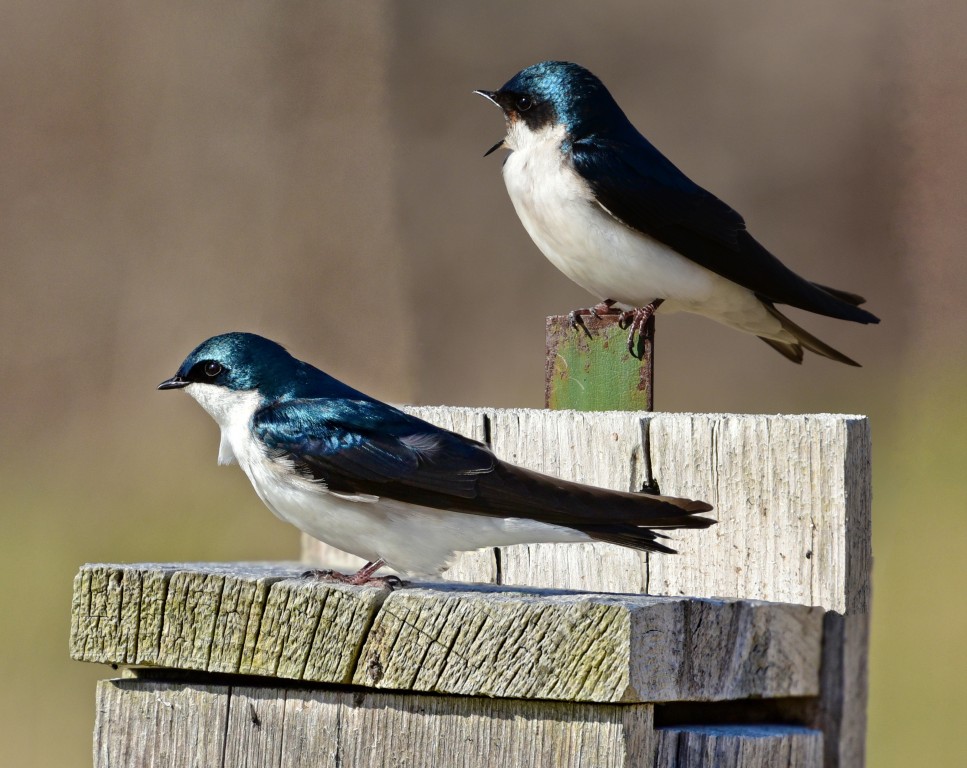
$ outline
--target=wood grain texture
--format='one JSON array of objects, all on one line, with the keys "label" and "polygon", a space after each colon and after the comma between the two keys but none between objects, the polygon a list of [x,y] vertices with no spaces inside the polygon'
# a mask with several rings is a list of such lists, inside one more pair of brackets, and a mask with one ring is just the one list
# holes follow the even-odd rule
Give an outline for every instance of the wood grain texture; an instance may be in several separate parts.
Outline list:
[{"label": "wood grain texture", "polygon": [[336,691],[196,685],[131,679],[103,681],[98,686],[95,768],[218,766],[258,766],[262,768],[292,768],[309,765],[352,766],[356,768],[460,766],[464,768],[488,768],[497,765],[543,768],[629,768],[642,765],[642,757],[652,754],[652,708],[648,705],[598,705]]},{"label": "wood grain texture", "polygon": [[730,726],[694,726],[657,729],[655,733],[656,743],[655,768],[774,768],[781,766],[800,768],[821,768],[823,764],[823,735],[821,731],[791,726]]},{"label": "wood grain texture", "polygon": [[[644,437],[645,414],[619,411],[592,413],[577,411],[550,411],[527,409],[509,409],[494,412],[491,417],[491,443],[496,454],[504,459],[529,468],[566,479],[619,490],[638,490],[651,479]],[[507,584],[595,591],[643,593],[647,591],[647,556],[638,551],[606,544],[590,543],[565,545],[533,544],[500,549],[502,583]]]},{"label": "wood grain texture", "polygon": [[204,768],[224,765],[222,757],[230,700],[224,686],[202,685],[186,686],[162,683],[147,683],[136,680],[112,680],[98,682],[97,687],[94,738],[94,768]]},{"label": "wood grain texture", "polygon": [[325,682],[349,682],[357,655],[373,618],[389,589],[373,587],[351,587],[298,578],[304,567],[298,564],[228,564],[116,565],[84,565],[74,582],[71,645],[73,659],[123,665],[155,666],[198,671],[265,675]]},{"label": "wood grain texture", "polygon": [[713,414],[658,414],[648,423],[652,465],[664,491],[702,498],[715,505],[718,524],[704,533],[700,546],[684,547],[676,557],[651,557],[649,563],[649,588],[657,594],[718,595],[817,605],[840,612],[865,612],[869,609],[870,567],[870,436],[865,417],[835,415],[759,416]]},{"label": "wood grain texture", "polygon": [[481,440],[487,438],[497,455],[509,461],[563,478],[621,490],[638,490],[654,476],[663,493],[704,499],[714,504],[719,524],[708,530],[673,532],[677,555],[648,555],[606,544],[523,545],[460,555],[446,577],[454,580],[582,590],[696,596],[720,596],[808,604],[848,613],[869,611],[871,563],[870,434],[865,417],[837,415],[764,416],[720,414],[651,414],[644,412],[601,412],[413,407],[406,410],[439,425]]},{"label": "wood grain texture", "polygon": [[[458,580],[615,592],[753,598],[820,606],[827,610],[818,722],[824,733],[817,748],[814,736],[736,744],[723,734],[678,734],[674,754],[694,755],[695,766],[741,754],[744,764],[823,764],[828,768],[862,766],[864,754],[870,570],[870,433],[866,418],[839,415],[771,416],[700,414],[596,413],[448,408],[407,408],[425,419],[490,443],[500,457],[545,472],[606,487],[636,490],[654,474],[664,493],[702,498],[715,504],[719,524],[708,530],[674,534],[679,555],[650,557],[611,545],[531,545],[459,555],[447,577]],[[331,604],[293,588],[286,575],[257,569],[240,580],[216,568],[186,580],[173,565],[141,570],[106,566],[80,572],[75,586],[72,651],[76,658],[126,664],[199,665],[191,668],[271,674],[332,677],[347,673],[345,660],[313,650],[321,626],[336,626],[334,637],[347,638],[338,598]],[[370,684],[386,686],[409,675],[416,690],[471,692],[528,690],[546,695],[553,685],[528,679],[526,672],[561,650],[549,642],[567,621],[542,619],[536,609],[517,606],[514,621],[488,615],[483,607],[418,604],[398,600],[413,621],[394,629],[386,613],[385,638],[360,633],[356,653],[367,638],[366,663],[350,664],[347,674],[369,676]],[[700,617],[702,601],[686,600],[689,629],[717,627],[728,642],[698,664],[702,654],[666,655],[664,672],[653,652],[647,669],[628,663],[624,697],[648,689],[648,670],[692,696],[738,696],[753,683],[742,683],[729,692],[715,680],[744,678],[770,690],[769,669],[781,676],[784,661],[742,666],[744,641],[753,648],[770,636],[788,657],[799,653],[788,638],[806,638],[794,621],[765,630],[741,610]],[[572,639],[572,678],[557,682],[560,691],[599,691],[606,676],[618,687],[612,666],[592,663],[595,626],[633,625],[633,620],[587,611],[582,639],[593,641],[586,649]],[[316,739],[325,740],[324,731],[311,731],[280,747],[280,756]],[[459,669],[469,651],[489,660],[482,669]],[[809,763],[816,748],[825,753],[825,763]],[[276,751],[275,741],[244,748]],[[398,647],[385,644],[396,630]],[[735,649],[727,673],[728,648]],[[643,609],[622,609],[628,617]],[[424,724],[427,734],[439,725]]]},{"label": "wood grain texture", "polygon": [[383,605],[365,643],[353,682],[362,686],[468,695],[576,701],[621,702],[700,701],[755,697],[808,696],[818,694],[823,611],[800,606],[713,600],[692,600],[623,596],[405,589],[393,593]]},{"label": "wood grain texture", "polygon": [[[73,657],[84,661],[251,675],[450,694],[595,702],[705,701],[754,697],[814,696],[819,694],[823,612],[809,607],[758,602],[516,590],[501,588],[403,588],[391,593],[384,588],[358,587],[293,578],[291,567],[251,566],[233,575],[216,565],[198,564],[153,571],[154,566],[84,566],[76,582]],[[145,590],[133,593],[148,612],[145,620],[121,598],[112,609],[128,623],[107,622],[84,606],[104,606],[114,583],[163,583],[167,577],[165,596],[148,600]],[[132,648],[128,638],[150,625],[154,642]]]},{"label": "wood grain texture", "polygon": [[864,765],[867,715],[869,624],[869,614],[842,615],[829,611],[824,618],[824,634],[819,724],[825,735],[825,768],[845,768]]}]

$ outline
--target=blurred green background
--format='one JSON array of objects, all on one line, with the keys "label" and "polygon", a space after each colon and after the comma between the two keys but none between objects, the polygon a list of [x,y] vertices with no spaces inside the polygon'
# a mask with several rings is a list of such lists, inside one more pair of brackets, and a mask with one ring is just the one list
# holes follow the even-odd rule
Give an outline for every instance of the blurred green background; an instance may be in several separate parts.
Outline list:
[{"label": "blurred green background", "polygon": [[965,311],[967,60],[967,3],[749,2],[536,3],[92,2],[0,3],[0,421],[2,425],[0,575],[0,723],[6,765],[51,766],[90,765],[94,681],[112,672],[67,659],[71,579],[82,562],[294,558],[299,536],[263,509],[239,470],[216,468],[217,428],[188,398],[154,392],[194,345],[214,333],[237,329],[261,332],[364,391],[397,402],[540,407],[543,388],[543,318],[590,300],[541,258],[516,219],[500,179],[498,158],[480,156],[503,133],[500,115],[470,90],[497,87],[522,67],[548,57],[577,60],[601,76],[637,126],[684,170],[743,213],[756,236],[795,269],[816,280],[864,294],[883,325],[864,327],[795,314],[812,332],[865,363],[855,370],[811,356],[797,368],[759,342],[700,319],[681,315],[659,321],[657,403],[660,410],[869,413],[874,434],[874,599],[868,765],[966,765],[967,667],[963,659],[967,578],[967,315]]}]

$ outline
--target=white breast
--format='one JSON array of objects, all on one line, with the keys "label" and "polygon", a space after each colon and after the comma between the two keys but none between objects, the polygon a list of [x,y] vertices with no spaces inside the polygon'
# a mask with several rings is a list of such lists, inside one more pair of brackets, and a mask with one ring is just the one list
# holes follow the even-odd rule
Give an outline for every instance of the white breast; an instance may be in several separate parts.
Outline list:
[{"label": "white breast", "polygon": [[685,258],[663,244],[624,225],[597,203],[588,185],[571,167],[567,155],[560,150],[566,133],[562,125],[533,132],[520,120],[510,125],[506,145],[513,150],[502,167],[505,184],[519,218],[538,248],[559,270],[601,300],[611,299],[627,307],[643,306],[658,298],[666,300],[659,312],[689,311],[705,315],[736,328],[759,335],[780,334],[779,324],[763,307],[751,292]]},{"label": "white breast", "polygon": [[220,464],[236,460],[250,480],[259,497],[274,514],[308,534],[337,548],[371,561],[381,558],[397,570],[414,575],[436,574],[444,568],[456,552],[528,542],[562,542],[587,541],[588,537],[576,531],[522,519],[496,518],[428,508],[370,495],[333,493],[322,484],[299,476],[286,460],[268,456],[252,435],[250,427],[252,416],[262,402],[257,392],[234,392],[212,385],[192,383],[185,391],[199,402],[221,427]]}]

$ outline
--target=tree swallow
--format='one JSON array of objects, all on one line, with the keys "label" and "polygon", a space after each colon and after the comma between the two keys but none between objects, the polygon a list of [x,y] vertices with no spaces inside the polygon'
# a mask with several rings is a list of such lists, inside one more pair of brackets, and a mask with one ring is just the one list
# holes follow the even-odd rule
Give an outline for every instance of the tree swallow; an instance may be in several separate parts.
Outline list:
[{"label": "tree swallow", "polygon": [[383,564],[412,575],[433,575],[443,570],[456,552],[517,543],[602,541],[646,551],[672,552],[657,529],[706,528],[715,521],[696,515],[713,509],[708,503],[681,498],[612,491],[562,480],[503,462],[483,444],[425,422],[355,390],[305,362],[295,359],[279,344],[254,334],[237,332],[211,337],[188,355],[175,376],[159,384],[159,389],[184,389],[214,418],[221,430],[218,463],[238,463],[272,513],[321,541],[366,559],[369,563],[346,581],[365,584]]},{"label": "tree swallow", "polygon": [[536,245],[559,270],[602,301],[594,309],[574,312],[616,313],[625,308],[622,319],[632,325],[628,345],[660,305],[661,312],[686,311],[700,314],[744,332],[756,335],[793,362],[801,363],[804,349],[850,365],[858,364],[799,327],[777,309],[775,304],[786,304],[819,314],[862,323],[879,323],[879,319],[861,308],[863,297],[807,281],[791,271],[752,237],[739,213],[690,180],[635,129],[599,78],[575,63],[548,61],[523,69],[497,91],[475,91],[503,109],[507,135],[485,154],[504,146],[511,151],[503,165],[503,178],[517,214]]}]

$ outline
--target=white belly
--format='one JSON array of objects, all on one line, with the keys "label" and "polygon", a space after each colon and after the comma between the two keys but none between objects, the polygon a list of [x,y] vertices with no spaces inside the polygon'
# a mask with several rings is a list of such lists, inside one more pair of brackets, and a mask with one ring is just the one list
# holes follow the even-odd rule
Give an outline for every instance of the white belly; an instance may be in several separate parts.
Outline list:
[{"label": "white belly", "polygon": [[219,463],[226,464],[236,461],[249,478],[258,496],[275,515],[306,533],[337,548],[371,561],[381,558],[399,571],[414,575],[436,574],[443,570],[456,552],[489,547],[534,542],[573,542],[589,540],[587,536],[576,531],[525,519],[497,518],[423,507],[374,496],[330,493],[323,484],[299,477],[286,460],[268,457],[251,435],[251,418],[262,402],[257,392],[230,392],[212,385],[193,383],[185,389],[215,420],[221,428]]},{"label": "white belly", "polygon": [[539,249],[561,271],[600,300],[611,299],[626,307],[642,306],[660,298],[665,301],[658,312],[688,311],[706,316],[749,333],[787,339],[778,322],[750,291],[681,256],[664,244],[621,223],[596,203],[586,182],[572,170],[560,148],[563,128],[527,137],[518,130],[514,150],[503,165],[503,175],[510,198],[523,225]]},{"label": "white belly", "polygon": [[522,519],[496,518],[422,507],[385,498],[367,497],[348,497],[328,492],[319,483],[305,489],[288,482],[256,480],[257,471],[249,475],[261,498],[275,514],[316,539],[370,561],[381,559],[399,571],[412,575],[436,575],[447,566],[456,552],[496,546],[533,542],[568,542],[587,541],[588,537],[579,532]]},{"label": "white belly", "polygon": [[526,520],[498,518],[434,509],[369,495],[346,495],[329,492],[323,484],[293,477],[284,461],[263,458],[252,461],[240,459],[240,463],[262,500],[277,516],[315,538],[372,562],[381,558],[397,570],[413,575],[436,575],[447,566],[456,552],[496,546],[533,542],[587,541],[588,537],[576,531]]}]

